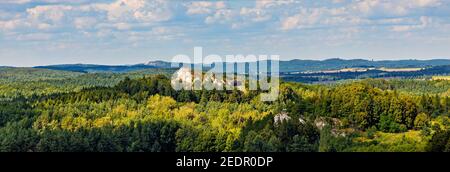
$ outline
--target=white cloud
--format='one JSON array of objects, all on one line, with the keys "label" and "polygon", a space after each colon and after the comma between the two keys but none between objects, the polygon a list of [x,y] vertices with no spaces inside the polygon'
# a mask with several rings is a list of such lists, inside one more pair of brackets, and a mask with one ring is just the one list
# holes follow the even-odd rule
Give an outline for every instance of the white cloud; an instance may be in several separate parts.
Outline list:
[{"label": "white cloud", "polygon": [[244,8],[246,7],[242,8],[241,7],[240,14],[243,17],[248,17],[250,21],[255,22],[260,22],[270,20],[272,16],[265,10],[257,8]]},{"label": "white cloud", "polygon": [[291,4],[296,2],[293,0],[258,0],[254,3],[256,3],[255,8],[268,8],[282,5],[286,5]]},{"label": "white cloud", "polygon": [[222,9],[218,10],[211,16],[206,17],[205,22],[206,23],[208,24],[219,23],[223,24],[231,21],[234,15],[234,12],[232,10],[228,9]]},{"label": "white cloud", "polygon": [[241,17],[243,21],[240,25],[247,25],[250,23],[262,22],[267,21],[273,18],[272,14],[275,8],[284,7],[285,9],[289,9],[289,5],[297,2],[293,0],[262,0],[260,1],[256,1],[254,7],[242,7],[240,10],[240,17]]},{"label": "white cloud", "polygon": [[[116,35],[134,32],[152,32],[164,35],[173,35],[172,30],[163,27],[166,23],[170,25],[192,24],[196,26],[204,24],[211,25],[217,25],[222,24],[228,26],[232,29],[241,29],[247,27],[251,29],[263,29],[275,32],[302,29],[319,29],[323,30],[332,29],[340,31],[365,28],[382,30],[392,32],[402,32],[418,30],[441,24],[435,19],[443,16],[437,16],[439,11],[439,15],[448,9],[449,4],[447,0],[347,0],[317,1],[312,2],[293,0],[258,0],[253,2],[231,1],[181,1],[159,0],[123,0],[99,1],[77,0],[39,0],[35,1],[27,0],[12,1],[8,0],[1,0],[0,4],[10,3],[14,6],[21,6],[20,11],[15,11],[11,8],[0,8],[0,30],[11,32],[58,32],[62,31],[81,33],[92,36],[119,37]],[[174,13],[173,9],[182,9],[187,11]],[[126,39],[126,35],[118,38]],[[181,20],[181,22],[176,21],[171,19]],[[39,1],[38,5],[32,5]],[[30,2],[34,3],[22,5]]]},{"label": "white cloud", "polygon": [[195,2],[190,2],[183,5],[186,7],[186,14],[189,15],[203,15],[207,14],[207,15],[204,20],[204,23],[209,24],[223,24],[231,22],[236,15],[237,17],[238,11],[228,8],[227,7],[226,3],[223,1],[212,2],[210,1],[193,1]]},{"label": "white cloud", "polygon": [[441,5],[441,0],[413,0],[413,4],[414,2],[417,6],[422,7],[434,6],[438,6]]},{"label": "white cloud", "polygon": [[[307,6],[303,6],[298,10],[296,14],[290,15],[281,19],[281,30],[287,30],[307,28],[324,28],[334,26],[349,27],[373,25],[373,26],[381,24],[389,20],[392,22],[397,20],[397,23],[386,23],[384,24],[395,25],[390,29],[393,31],[403,31],[427,27],[423,23],[430,23],[423,18],[416,17],[416,16],[426,12],[423,12],[428,9],[439,8],[443,4],[443,0],[399,0],[395,1],[387,0],[358,0],[343,4],[342,6],[321,7]],[[408,18],[416,19],[421,21],[421,24],[417,25],[409,23],[400,23],[403,21],[411,22]],[[342,1],[336,1],[336,3],[345,3]]]},{"label": "white cloud", "polygon": [[4,3],[5,4],[23,4],[31,2],[31,0],[1,0],[0,3],[0,4]]},{"label": "white cloud", "polygon": [[[151,1],[141,0],[118,0],[114,2],[107,4],[104,3],[91,5],[90,8],[99,11],[106,11],[108,20],[115,22],[128,22],[132,21],[149,22],[156,22],[165,21],[169,20],[172,16],[171,12],[168,8],[168,1],[162,0],[155,0]],[[85,7],[84,9],[90,9]]]},{"label": "white cloud", "polygon": [[281,29],[284,30],[290,30],[295,28],[298,27],[299,24],[301,19],[300,20],[301,16],[299,15],[294,15],[296,16],[292,16],[285,18],[282,22],[282,24]]},{"label": "white cloud", "polygon": [[57,5],[50,5],[46,6],[38,6],[31,8],[26,9],[26,12],[22,14],[18,14],[11,17],[11,18],[4,21],[0,21],[0,28],[3,28],[3,30],[12,30],[30,28],[42,30],[46,30],[56,28],[63,23],[63,18],[65,17],[65,13],[73,9],[71,6]]},{"label": "white cloud", "polygon": [[410,31],[416,29],[423,29],[431,25],[433,22],[432,18],[424,16],[423,16],[418,20],[420,20],[419,24],[409,25],[397,25],[393,26],[391,30],[397,32],[401,32]]},{"label": "white cloud", "polygon": [[96,18],[92,17],[79,17],[75,18],[73,23],[76,28],[79,29],[83,29],[92,28],[97,22]]},{"label": "white cloud", "polygon": [[127,30],[131,29],[131,28],[130,24],[126,23],[116,23],[115,26],[118,30]]},{"label": "white cloud", "polygon": [[189,15],[202,14],[209,14],[214,12],[214,11],[226,8],[226,6],[225,2],[221,1],[216,2],[204,1],[194,1],[196,2],[191,2],[185,5],[187,9],[186,13]]},{"label": "white cloud", "polygon": [[388,16],[404,16],[408,14],[412,13],[421,8],[430,7],[436,7],[442,4],[441,0],[398,0],[394,1],[388,0],[361,0],[351,4],[351,10],[362,13],[362,14],[372,16],[377,16],[381,15]]},{"label": "white cloud", "polygon": [[26,10],[29,17],[34,20],[42,20],[46,21],[59,22],[64,16],[66,11],[69,11],[73,9],[73,7],[72,6],[60,5],[48,5],[46,6],[37,6],[33,8],[30,8]]},{"label": "white cloud", "polygon": [[282,8],[291,8],[287,6],[290,4],[297,3],[299,1],[289,0],[259,0],[255,1],[253,6],[244,6],[236,7],[232,5],[227,5],[227,3],[234,3],[231,1],[220,1],[216,2],[206,1],[197,1],[189,3],[186,5],[188,15],[201,14],[207,14],[204,21],[207,24],[229,24],[232,29],[238,29],[244,27],[250,26],[255,23],[266,22],[270,21],[273,17],[273,12]]},{"label": "white cloud", "polygon": [[1,4],[20,4],[35,3],[66,3],[75,4],[86,3],[90,1],[91,0],[1,0],[0,3]]},{"label": "white cloud", "polygon": [[[154,0],[150,1],[144,0],[119,0],[109,3],[92,3],[86,4],[85,0],[66,1],[46,0],[39,0],[39,2],[54,3],[60,2],[61,3],[70,3],[64,5],[60,4],[40,5],[28,8],[20,14],[12,16],[5,12],[0,11],[0,14],[4,14],[0,20],[0,29],[7,30],[31,28],[45,30],[60,28],[74,27],[76,29],[81,29],[94,28],[93,25],[103,24],[104,25],[109,25],[119,30],[127,30],[136,25],[150,25],[154,23],[162,22],[171,19],[172,15],[168,5],[169,1],[163,0]],[[4,3],[14,3],[7,1],[1,1]],[[32,2],[30,1],[23,1],[23,3]]]},{"label": "white cloud", "polygon": [[21,24],[20,20],[10,20],[6,21],[0,21],[0,29],[3,30],[11,30],[16,28]]},{"label": "white cloud", "polygon": [[304,28],[309,27],[316,24],[320,22],[320,20],[319,20],[326,11],[326,9],[319,8],[315,8],[313,9],[301,9],[299,13],[293,16],[288,17],[282,20],[281,29],[284,30],[289,30],[297,28]]},{"label": "white cloud", "polygon": [[4,21],[0,20],[0,29],[4,30],[31,29],[47,30],[57,28],[65,24],[64,18],[65,18],[67,12],[77,9],[71,6],[61,5],[48,5],[46,6],[37,6],[27,9],[21,14],[10,15],[3,20]]}]

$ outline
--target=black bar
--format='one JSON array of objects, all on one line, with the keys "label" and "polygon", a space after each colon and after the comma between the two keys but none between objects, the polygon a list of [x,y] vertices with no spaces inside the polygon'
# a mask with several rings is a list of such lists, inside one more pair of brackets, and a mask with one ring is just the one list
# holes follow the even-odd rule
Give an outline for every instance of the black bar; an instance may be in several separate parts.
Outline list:
[{"label": "black bar", "polygon": [[[83,171],[87,170],[98,169],[103,170],[107,169],[122,170],[126,171],[144,169],[160,169],[181,171],[190,170],[262,170],[297,169],[325,170],[361,171],[370,170],[385,171],[393,168],[417,170],[422,168],[428,171],[434,168],[438,169],[442,167],[446,168],[450,161],[450,154],[444,153],[2,153],[0,156],[0,163],[2,167],[14,164],[22,164],[18,166],[14,165],[15,168],[30,167],[42,168],[48,170],[58,170],[67,169]],[[209,167],[201,166],[176,166],[180,159],[184,160],[187,159],[210,159]],[[244,163],[239,164],[239,159],[242,161],[246,159],[254,161],[259,158],[259,164],[255,166],[251,163],[244,164]],[[222,166],[225,157],[227,160],[225,166]],[[272,160],[269,164],[267,160]]]}]

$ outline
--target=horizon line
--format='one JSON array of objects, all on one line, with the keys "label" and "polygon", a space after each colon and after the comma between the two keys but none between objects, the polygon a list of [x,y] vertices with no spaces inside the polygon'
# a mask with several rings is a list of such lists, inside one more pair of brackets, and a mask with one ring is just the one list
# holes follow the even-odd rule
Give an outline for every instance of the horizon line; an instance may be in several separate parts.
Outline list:
[{"label": "horizon line", "polygon": [[[159,59],[154,59],[156,60],[150,60],[146,62],[136,63],[113,63],[109,64],[101,63],[88,63],[90,62],[85,63],[81,62],[69,63],[55,63],[53,64],[51,63],[39,65],[26,66],[10,65],[0,65],[0,67],[9,67],[22,68],[20,67],[27,68],[44,67],[48,66],[69,65],[88,65],[109,66],[128,66],[141,65],[145,65],[150,62],[159,62],[172,63],[171,61]],[[296,58],[284,60],[277,60],[280,62],[286,62],[299,60],[300,61],[318,61],[339,60],[347,61],[358,60],[363,60],[371,62],[396,61],[423,61],[444,60],[449,60],[450,62],[450,58],[439,58],[419,59],[415,58],[405,59],[399,58],[401,59],[381,59],[371,58],[373,59],[365,58],[348,58],[336,57],[334,58],[314,59],[308,59]],[[255,61],[241,61],[236,63],[247,63],[261,61],[265,61],[263,60],[259,60]],[[189,63],[192,64],[212,64],[211,62],[207,63]],[[180,63],[185,63],[183,62],[177,62]]]}]

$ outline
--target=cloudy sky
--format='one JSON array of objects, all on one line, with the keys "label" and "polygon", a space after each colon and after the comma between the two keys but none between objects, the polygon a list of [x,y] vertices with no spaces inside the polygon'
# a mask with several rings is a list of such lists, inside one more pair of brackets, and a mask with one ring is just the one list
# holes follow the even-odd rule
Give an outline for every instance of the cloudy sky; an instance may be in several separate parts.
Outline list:
[{"label": "cloudy sky", "polygon": [[450,58],[450,0],[268,0],[234,0],[212,1],[166,0],[0,0],[0,65],[29,66],[50,64],[75,63],[126,64],[140,63],[152,60],[170,60],[174,55],[181,54],[192,55],[194,46],[202,46],[205,54],[279,54],[282,60],[295,59],[360,58],[381,60],[386,59],[417,59]]}]

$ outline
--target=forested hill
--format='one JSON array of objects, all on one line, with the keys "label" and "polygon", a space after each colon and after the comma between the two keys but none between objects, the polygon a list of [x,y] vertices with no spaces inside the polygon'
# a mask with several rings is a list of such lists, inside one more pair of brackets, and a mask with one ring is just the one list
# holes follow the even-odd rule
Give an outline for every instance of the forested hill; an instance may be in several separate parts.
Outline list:
[{"label": "forested hill", "polygon": [[4,67],[0,67],[0,83],[20,82],[25,81],[32,81],[53,80],[59,80],[77,77],[82,75],[82,73],[66,71],[61,71],[45,69],[24,68]]},{"label": "forested hill", "polygon": [[[450,65],[450,59],[421,60],[404,60],[382,61],[372,61],[360,59],[348,60],[340,59],[334,58],[336,59],[320,60],[300,60],[280,61],[280,72],[318,71],[325,70],[332,70],[345,68],[362,67],[373,67],[378,68],[382,67],[391,68],[421,68],[444,65]],[[38,66],[34,68],[52,69],[59,70],[81,72],[89,73],[110,72],[120,73],[133,71],[152,68],[171,68],[171,62],[159,61],[151,61],[145,64],[127,65],[119,65],[115,66],[111,65],[76,64],[53,65],[47,66]]]},{"label": "forested hill", "polygon": [[[272,102],[259,102],[259,91],[221,91],[217,90],[185,91],[174,91],[170,85],[170,79],[162,75],[152,75],[134,79],[127,77],[114,86],[96,86],[82,89],[78,91],[44,94],[30,98],[0,99],[0,151],[39,152],[182,152],[285,152],[388,151],[450,151],[450,132],[449,128],[450,100],[448,96],[440,95],[418,95],[395,91],[395,84],[372,81],[354,82],[331,87],[320,85],[307,85],[295,83],[281,83],[279,100]],[[436,84],[449,85],[447,81],[419,81],[425,84]]]}]

